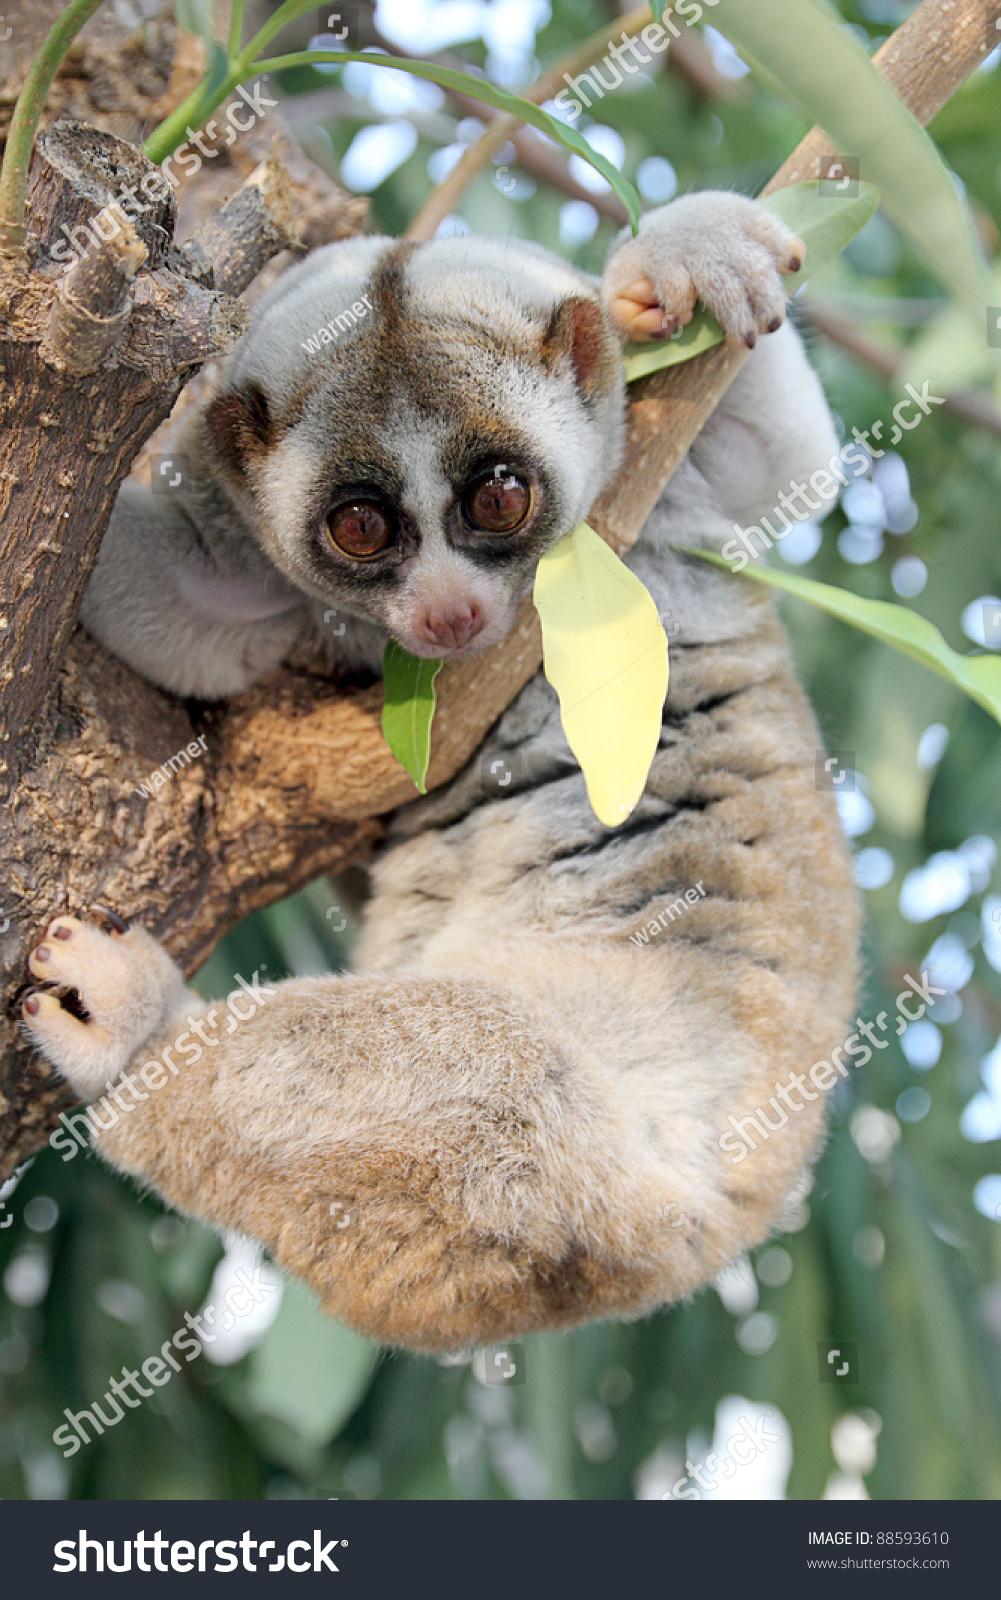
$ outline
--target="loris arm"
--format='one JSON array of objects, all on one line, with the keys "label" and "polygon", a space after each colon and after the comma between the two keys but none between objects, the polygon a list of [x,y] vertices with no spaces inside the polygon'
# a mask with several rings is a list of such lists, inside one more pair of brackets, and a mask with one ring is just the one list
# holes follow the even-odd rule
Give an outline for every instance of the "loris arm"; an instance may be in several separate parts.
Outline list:
[{"label": "loris arm", "polygon": [[276,573],[250,541],[231,537],[224,546],[209,548],[180,501],[128,482],[120,493],[81,610],[81,624],[104,646],[147,679],[180,695],[213,699],[239,693],[280,663],[305,625],[305,599]]},{"label": "loris arm", "polygon": [[[637,238],[624,232],[610,254],[603,280],[603,297],[616,324],[630,340],[644,342],[664,337],[691,321],[697,301],[712,311],[730,342],[753,350],[714,414],[695,441],[686,467],[677,473],[668,492],[675,499],[689,491],[686,481],[693,468],[715,496],[716,508],[727,517],[753,522],[782,504],[780,496],[832,458],[839,448],[823,393],[794,328],[786,323],[786,302],[780,275],[799,270],[806,254],[803,242],[757,202],[731,193],[709,191],[687,196],[644,215]],[[827,513],[832,496],[814,495],[814,515]]]}]

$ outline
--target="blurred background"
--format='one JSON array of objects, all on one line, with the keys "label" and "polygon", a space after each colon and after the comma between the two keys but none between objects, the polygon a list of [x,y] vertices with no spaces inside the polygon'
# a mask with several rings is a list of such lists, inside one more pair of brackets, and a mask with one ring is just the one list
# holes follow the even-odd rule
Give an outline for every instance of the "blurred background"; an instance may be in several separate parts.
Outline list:
[{"label": "blurred background", "polygon": [[[51,1442],[64,1410],[89,1407],[122,1368],[138,1368],[183,1322],[260,1264],[252,1247],[173,1216],[85,1155],[67,1163],[48,1149],[0,1191],[0,1494],[4,1498],[995,1498],[1001,1495],[1001,841],[1001,733],[986,713],[922,667],[795,600],[783,606],[826,743],[850,778],[839,798],[867,909],[861,1018],[894,1017],[904,974],[930,966],[948,993],[832,1095],[829,1141],[809,1191],[788,1204],[774,1238],[692,1302],[630,1326],[608,1325],[524,1341],[510,1383],[486,1385],[468,1361],[442,1363],[383,1351],[321,1317],[308,1292],[263,1268],[261,1302],[152,1398],[68,1461]],[[960,389],[875,462],[821,526],[806,523],[777,546],[771,561],[877,599],[902,600],[935,623],[957,650],[1001,648],[1001,552],[998,541],[1001,412],[974,363]],[[588,139],[636,184],[647,206],[705,186],[756,193],[807,129],[804,119],[708,25],[603,99],[579,124]],[[800,319],[844,434],[890,426],[902,371],[952,373],[950,309],[920,258],[880,213],[798,300]],[[430,84],[366,65],[288,71],[280,81],[284,113],[313,157],[371,202],[374,227],[397,234],[483,128],[472,110]],[[367,44],[464,63],[517,90],[615,14],[598,0],[386,0],[372,8],[341,6],[365,18]],[[551,173],[553,145],[534,140],[503,148],[443,224],[444,230],[523,235],[597,272],[616,227],[608,186],[576,157]],[[196,981],[206,998],[228,993],[235,975],[338,971],[350,958],[353,923],[348,886],[323,881],[245,922],[217,950]],[[958,187],[971,201],[987,255],[995,256],[1001,215],[1001,74],[996,50],[931,126]],[[839,5],[842,20],[871,51],[914,7],[894,0]],[[740,1468],[728,1451],[744,1420],[768,1435]]]}]

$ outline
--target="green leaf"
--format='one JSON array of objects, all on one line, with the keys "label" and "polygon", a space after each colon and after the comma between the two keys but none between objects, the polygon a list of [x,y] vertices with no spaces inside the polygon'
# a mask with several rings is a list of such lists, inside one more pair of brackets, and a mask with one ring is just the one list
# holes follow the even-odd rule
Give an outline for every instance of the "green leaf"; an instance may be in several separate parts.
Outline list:
[{"label": "green leaf", "polygon": [[675,336],[658,344],[628,343],[624,351],[623,363],[626,382],[631,383],[656,371],[689,360],[722,342],[724,335],[716,319],[706,310],[698,308],[688,324]]},{"label": "green leaf", "polygon": [[429,760],[431,726],[436,705],[435,679],[442,666],[441,660],[423,659],[412,656],[393,641],[389,641],[384,652],[383,669],[385,696],[382,718],[382,730],[392,753],[410,775],[421,793],[426,793],[425,783]]},{"label": "green leaf", "polygon": [[845,27],[840,17],[820,0],[719,0],[712,21],[754,65],[759,62],[803,115],[822,126],[842,156],[859,159],[861,175],[878,185],[885,207],[908,240],[949,292],[982,314],[989,297],[987,272],[966,210],[934,142],[880,74],[857,39]]},{"label": "green leaf", "polygon": [[[962,690],[1001,723],[1001,657],[991,654],[962,656],[948,646],[937,628],[929,620],[898,604],[863,598],[837,587],[758,565],[749,565],[743,574],[804,600],[907,655]],[[687,551],[729,571],[729,564],[721,555],[703,550]]]},{"label": "green leaf", "polygon": [[642,583],[586,523],[581,523],[539,561],[532,595],[542,623],[545,675],[559,696],[562,724],[569,744],[585,775],[590,803],[599,821],[612,828],[624,822],[639,800],[658,744],[668,677],[667,641],[653,599]]},{"label": "green leaf", "polygon": [[366,1390],[379,1357],[379,1348],[350,1330],[331,1321],[323,1313],[314,1297],[300,1284],[293,1281],[285,1284],[281,1306],[275,1321],[251,1355],[245,1398],[252,1411],[281,1420],[313,1448],[327,1443],[337,1433]]},{"label": "green leaf", "polygon": [[607,159],[594,150],[580,133],[528,100],[502,89],[485,79],[429,62],[411,60],[367,52],[307,51],[255,63],[246,76],[251,77],[267,71],[275,72],[294,67],[319,63],[365,62],[390,70],[403,71],[474,98],[535,127],[572,153],[580,156],[603,176],[625,206],[633,231],[637,231],[640,214],[640,201],[635,189]]},{"label": "green leaf", "polygon": [[196,35],[209,39],[213,37],[213,7],[212,0],[177,0],[175,11],[177,26]]},{"label": "green leaf", "polygon": [[[858,196],[828,198],[819,196],[819,182],[815,180],[781,189],[760,202],[805,242],[807,251],[804,266],[799,273],[786,277],[785,282],[790,295],[809,277],[832,262],[877,210],[880,193],[873,184],[860,182]],[[699,310],[677,338],[655,345],[632,345],[627,347],[624,363],[626,379],[630,383],[654,371],[692,358],[722,341],[723,334],[716,319],[707,311]]]},{"label": "green leaf", "polygon": [[1001,739],[997,729],[980,706],[970,703],[964,706],[962,716],[952,722],[948,746],[935,771],[927,796],[924,824],[924,842],[928,853],[953,848],[956,840],[988,832],[1001,840]]}]

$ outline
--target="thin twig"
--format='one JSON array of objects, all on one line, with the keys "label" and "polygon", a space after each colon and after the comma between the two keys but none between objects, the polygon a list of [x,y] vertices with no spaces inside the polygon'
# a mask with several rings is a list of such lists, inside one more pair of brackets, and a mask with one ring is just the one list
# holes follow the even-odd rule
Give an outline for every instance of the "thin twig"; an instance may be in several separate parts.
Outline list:
[{"label": "thin twig", "polygon": [[[513,131],[509,139],[515,150],[517,163],[525,172],[572,199],[584,200],[593,205],[601,216],[621,227],[628,221],[626,210],[614,192],[604,191],[596,193],[588,189],[571,175],[566,157],[531,129],[521,128]],[[448,97],[465,115],[481,118],[483,106],[469,97],[453,91]]]}]

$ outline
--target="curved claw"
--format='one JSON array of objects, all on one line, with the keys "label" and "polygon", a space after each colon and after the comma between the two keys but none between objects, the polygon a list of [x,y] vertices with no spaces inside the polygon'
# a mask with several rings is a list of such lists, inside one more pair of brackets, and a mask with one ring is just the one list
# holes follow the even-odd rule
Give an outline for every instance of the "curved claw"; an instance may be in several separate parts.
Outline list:
[{"label": "curved claw", "polygon": [[92,904],[90,910],[96,921],[110,933],[121,935],[129,932],[129,923],[116,912],[101,904]]}]

